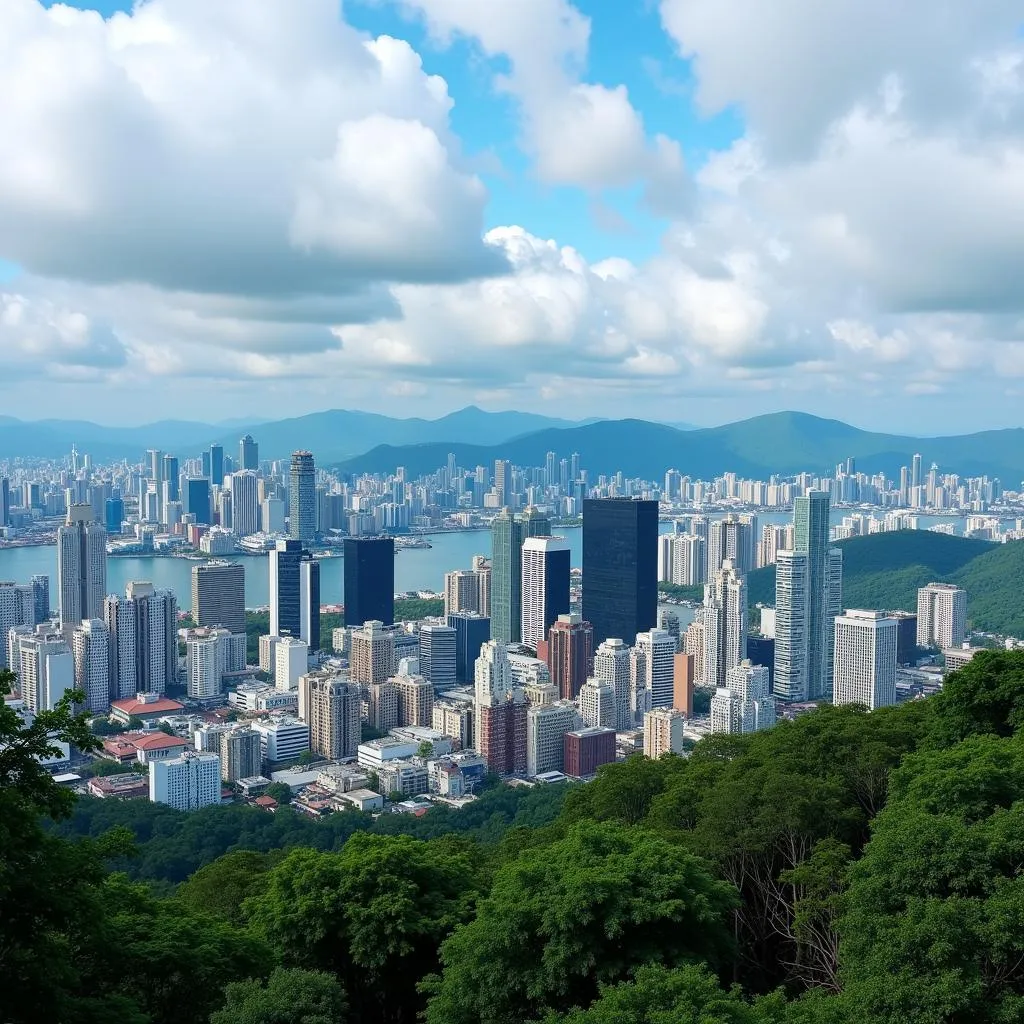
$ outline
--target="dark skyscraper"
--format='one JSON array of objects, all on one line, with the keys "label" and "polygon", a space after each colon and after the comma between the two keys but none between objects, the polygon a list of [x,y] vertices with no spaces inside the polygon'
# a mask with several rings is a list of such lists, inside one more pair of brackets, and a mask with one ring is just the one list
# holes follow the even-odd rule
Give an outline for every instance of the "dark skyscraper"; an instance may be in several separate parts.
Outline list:
[{"label": "dark skyscraper", "polygon": [[240,440],[239,449],[239,467],[243,470],[258,470],[259,462],[258,445],[251,435],[247,434]]},{"label": "dark skyscraper", "polygon": [[192,613],[198,626],[221,626],[236,634],[246,633],[245,614],[245,590],[244,567],[240,563],[221,560],[217,560],[192,566]]},{"label": "dark skyscraper", "polygon": [[210,475],[211,483],[216,486],[222,486],[224,479],[224,456],[223,447],[218,444],[210,446]]},{"label": "dark skyscraper", "polygon": [[608,638],[618,638],[629,644],[633,643],[637,634],[655,628],[657,615],[657,561],[658,505],[656,501],[625,498],[586,499],[583,504],[583,583],[582,616],[593,625],[595,647]]},{"label": "dark skyscraper", "polygon": [[305,641],[312,652],[320,647],[320,565],[298,540],[291,539],[277,541],[277,547],[269,552],[270,635],[296,637]]},{"label": "dark skyscraper", "polygon": [[447,625],[455,629],[456,635],[456,679],[458,683],[474,682],[475,663],[480,654],[481,646],[490,639],[491,623],[489,617],[470,612],[451,614],[447,616]]},{"label": "dark skyscraper", "polygon": [[10,492],[10,481],[6,476],[0,479],[0,527],[5,527],[11,525],[10,514],[11,503]]},{"label": "dark skyscraper", "polygon": [[211,492],[210,481],[206,478],[188,478],[186,485],[184,511],[195,516],[195,523],[208,526],[211,522]]},{"label": "dark skyscraper", "polygon": [[105,526],[108,534],[115,535],[119,535],[122,531],[122,526],[125,516],[124,501],[119,497],[111,497],[105,501]]},{"label": "dark skyscraper", "polygon": [[292,454],[290,469],[289,498],[290,511],[289,524],[289,534],[294,539],[309,543],[315,538],[317,523],[317,507],[314,458],[309,451],[297,451]]},{"label": "dark skyscraper", "polygon": [[31,576],[30,584],[33,594],[34,616],[36,624],[44,622],[50,617],[50,580],[48,575],[40,574]]},{"label": "dark skyscraper", "polygon": [[179,461],[177,456],[167,454],[163,456],[163,470],[162,481],[166,484],[167,496],[168,501],[180,501],[179,476]]},{"label": "dark skyscraper", "polygon": [[351,628],[375,619],[389,625],[394,622],[394,542],[392,538],[346,538],[344,542],[344,590],[345,624]]}]

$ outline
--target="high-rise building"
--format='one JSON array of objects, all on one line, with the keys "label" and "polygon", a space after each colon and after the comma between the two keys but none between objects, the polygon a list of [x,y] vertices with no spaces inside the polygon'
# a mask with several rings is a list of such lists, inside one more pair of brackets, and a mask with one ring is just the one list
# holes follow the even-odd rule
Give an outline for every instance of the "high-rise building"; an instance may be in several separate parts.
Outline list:
[{"label": "high-rise building", "polygon": [[[35,596],[31,585],[18,585],[12,582],[0,582],[0,637],[5,641],[12,627],[25,625],[34,626],[37,620],[35,613]],[[0,667],[8,667],[6,648],[0,654]],[[16,670],[17,666],[9,666]]]},{"label": "high-rise building", "polygon": [[150,801],[163,803],[181,811],[192,811],[207,806],[219,804],[221,800],[221,766],[219,754],[187,751],[179,758],[150,760],[149,768]]},{"label": "high-rise building", "polygon": [[309,750],[326,758],[334,759],[355,757],[361,738],[361,687],[339,676],[331,676],[325,673],[312,673],[303,677],[302,684],[306,690],[304,704],[309,726]]},{"label": "high-rise building", "polygon": [[393,675],[395,667],[395,645],[393,633],[384,628],[384,623],[379,620],[368,620],[361,627],[352,629],[350,640],[351,644],[350,664],[352,681],[359,684],[367,685],[384,681]]},{"label": "high-rise building", "polygon": [[166,453],[163,457],[163,463],[161,476],[162,496],[167,499],[161,505],[166,516],[166,501],[175,502],[180,501],[180,477],[179,460],[177,456]]},{"label": "high-rise building", "polygon": [[[639,680],[633,678],[633,686],[638,689],[644,689],[650,693],[650,708],[672,708],[674,700],[674,659],[677,649],[675,639],[665,630],[655,628],[637,635],[634,651],[643,656],[643,667],[642,688]],[[643,709],[638,706],[633,709],[639,715],[643,713]]]},{"label": "high-rise building", "polygon": [[259,468],[259,461],[258,444],[250,434],[246,434],[239,442],[239,467],[243,470],[248,470],[257,471]]},{"label": "high-rise building", "polygon": [[583,505],[583,582],[582,615],[593,627],[595,644],[612,637],[629,639],[655,626],[657,613],[657,563],[658,501],[623,498],[585,499]]},{"label": "high-rise building", "polygon": [[454,627],[436,624],[425,624],[420,627],[419,636],[419,663],[420,673],[438,692],[452,688],[456,684],[457,668],[457,633]]},{"label": "high-rise building", "polygon": [[196,623],[201,626],[222,626],[231,633],[242,634],[246,633],[245,614],[245,589],[244,568],[241,563],[222,560],[214,560],[192,566],[192,610]]},{"label": "high-rise building", "polygon": [[382,733],[387,733],[398,725],[399,709],[399,696],[397,687],[392,679],[388,678],[381,681],[370,683],[367,687],[367,722],[372,729]]},{"label": "high-rise building", "polygon": [[535,508],[529,508],[521,515],[515,515],[506,507],[492,521],[492,542],[491,587],[491,624],[492,638],[507,644],[520,642],[522,627],[522,552],[524,541],[530,537],[550,537],[550,520]]},{"label": "high-rise building", "polygon": [[528,537],[524,541],[521,554],[521,643],[536,650],[546,640],[548,631],[561,615],[568,614],[570,605],[570,551],[568,543],[561,537]]},{"label": "high-rise building", "polygon": [[660,708],[647,711],[643,717],[644,739],[644,753],[647,758],[656,759],[667,753],[680,754],[684,749],[684,736],[685,716],[680,712],[670,708]]},{"label": "high-rise building", "polygon": [[770,693],[769,673],[767,667],[754,665],[748,660],[728,670],[725,686],[717,689],[711,701],[711,726],[713,732],[738,733],[749,733],[774,725],[776,720],[775,700]]},{"label": "high-rise building", "polygon": [[75,688],[85,693],[84,707],[89,711],[100,713],[109,711],[111,700],[108,663],[110,646],[110,636],[105,623],[99,619],[84,620],[73,632],[71,643],[74,662]]},{"label": "high-rise building", "polygon": [[210,525],[212,521],[212,502],[210,480],[205,477],[190,477],[186,479],[184,501],[184,512],[195,517],[194,520],[197,525]]},{"label": "high-rise building", "polygon": [[934,647],[940,650],[960,646],[966,637],[967,606],[967,592],[953,584],[931,583],[918,590],[917,625],[917,645],[921,647]]},{"label": "high-rise building", "polygon": [[709,579],[722,568],[727,559],[739,573],[744,574],[756,568],[758,540],[756,516],[746,514],[738,515],[730,514],[719,520],[714,521],[709,524],[707,547],[707,578]]},{"label": "high-rise building", "polygon": [[85,619],[102,618],[106,588],[106,551],[107,535],[103,526],[95,522],[91,505],[71,505],[68,510],[66,524],[57,530],[57,544],[60,628],[67,636]]},{"label": "high-rise building", "polygon": [[593,629],[579,614],[560,614],[548,631],[545,654],[552,681],[562,699],[573,700],[579,694],[580,689],[592,672],[593,660]]},{"label": "high-rise building", "polygon": [[308,451],[297,451],[292,454],[290,467],[289,500],[290,505],[289,532],[292,538],[308,543],[314,540],[317,527],[316,475],[313,455]]},{"label": "high-rise building", "polygon": [[844,614],[835,618],[834,671],[834,704],[863,704],[871,710],[896,703],[896,689],[898,621],[882,612],[865,610],[847,610]]},{"label": "high-rise building", "polygon": [[105,527],[109,535],[121,535],[125,514],[124,500],[120,497],[111,497],[105,501],[104,518]]},{"label": "high-rise building", "polygon": [[526,716],[527,706],[523,689],[515,686],[506,647],[501,641],[491,640],[484,644],[475,666],[475,689],[474,710],[475,744],[477,750],[485,760],[488,770],[502,776],[525,772],[527,767]]},{"label": "high-rise building", "polygon": [[567,733],[578,728],[580,723],[575,703],[568,701],[557,701],[553,703],[529,705],[526,712],[527,748],[526,775],[533,777],[551,771],[561,771],[564,764],[564,738]]},{"label": "high-rise building", "polygon": [[484,643],[490,638],[491,626],[489,617],[473,613],[450,614],[446,618],[447,625],[455,630],[456,638],[456,682],[461,684],[473,682],[476,662]]},{"label": "high-rise building", "polygon": [[259,733],[247,727],[223,731],[219,736],[219,747],[221,774],[222,781],[232,783],[240,779],[251,778],[261,774],[262,759]]},{"label": "high-rise building", "polygon": [[108,663],[112,699],[125,699],[139,692],[166,692],[178,683],[177,599],[172,590],[155,590],[151,582],[133,581],[127,585],[125,598],[109,595],[104,601],[104,619],[110,640],[110,651]]},{"label": "high-rise building", "polygon": [[726,673],[746,658],[747,623],[747,592],[745,579],[736,569],[730,559],[725,559],[720,568],[710,575],[705,591],[702,617],[704,641],[704,685],[717,687],[725,685]]},{"label": "high-rise building", "polygon": [[256,473],[251,470],[234,471],[230,476],[231,486],[232,530],[237,537],[247,537],[260,531],[260,513],[258,493],[258,479]]},{"label": "high-rise building", "polygon": [[480,568],[452,571],[445,574],[445,616],[462,612],[475,612],[485,616],[489,615],[490,605],[491,571],[489,563],[483,558]]},{"label": "high-rise building", "polygon": [[7,476],[0,478],[0,527],[7,527],[11,525],[11,505],[10,482]]},{"label": "high-rise building", "polygon": [[829,497],[827,493],[813,491],[794,499],[794,551],[778,551],[776,565],[776,639],[774,685],[776,696],[787,701],[802,701],[831,698],[834,631],[834,619],[841,609],[842,554],[840,550],[829,546]]},{"label": "high-rise building", "polygon": [[190,698],[201,700],[216,698],[223,690],[223,678],[227,674],[244,670],[246,659],[246,634],[235,634],[224,628],[211,628],[201,627],[187,631],[185,640],[186,654],[187,693]]},{"label": "high-rise building", "polygon": [[695,660],[692,655],[682,652],[674,654],[673,665],[673,709],[684,712],[689,719],[693,714],[693,700],[695,685]]},{"label": "high-rise building", "polygon": [[564,742],[564,773],[574,778],[586,778],[595,774],[600,766],[614,762],[616,758],[616,734],[613,728],[590,727],[565,733]]},{"label": "high-rise building", "polygon": [[44,574],[39,574],[31,576],[30,583],[33,592],[34,608],[34,623],[40,623],[49,619],[51,610],[50,603],[50,583],[49,576]]},{"label": "high-rise building", "polygon": [[588,727],[604,727],[615,729],[617,721],[617,712],[614,688],[610,685],[591,678],[585,682],[579,691],[578,698],[579,712],[584,725]]},{"label": "high-rise building", "polygon": [[633,724],[630,703],[631,669],[630,649],[622,639],[610,638],[601,643],[594,654],[594,678],[600,683],[610,685],[615,695],[616,707],[616,730],[626,730],[632,728]]},{"label": "high-rise building", "polygon": [[398,725],[431,727],[433,722],[434,686],[420,675],[399,674],[394,677],[393,682],[397,690],[398,700]]},{"label": "high-rise building", "polygon": [[18,645],[18,661],[19,691],[27,709],[34,713],[53,709],[68,690],[73,689],[75,681],[74,660],[72,651],[62,634],[48,631],[45,626],[40,626],[35,633],[21,636]]},{"label": "high-rise building", "polygon": [[394,539],[389,537],[350,537],[344,539],[344,593],[345,625],[358,626],[376,619],[385,624],[394,623]]},{"label": "high-rise building", "polygon": [[269,554],[270,634],[276,636],[292,636],[304,640],[312,652],[320,649],[320,563],[302,546],[302,542],[289,538],[279,540]]},{"label": "high-rise building", "polygon": [[705,581],[706,546],[704,538],[693,534],[670,534],[659,535],[658,542],[658,580],[681,586],[694,586]]},{"label": "high-rise building", "polygon": [[223,445],[215,444],[210,446],[209,455],[209,467],[210,481],[214,486],[219,487],[223,485],[225,473]]},{"label": "high-rise building", "polygon": [[499,506],[512,505],[512,464],[506,460],[496,460],[494,474],[495,490]]},{"label": "high-rise building", "polygon": [[274,648],[274,683],[277,690],[284,691],[292,691],[298,688],[299,679],[308,671],[309,649],[305,641],[298,637],[285,636],[280,638]]}]

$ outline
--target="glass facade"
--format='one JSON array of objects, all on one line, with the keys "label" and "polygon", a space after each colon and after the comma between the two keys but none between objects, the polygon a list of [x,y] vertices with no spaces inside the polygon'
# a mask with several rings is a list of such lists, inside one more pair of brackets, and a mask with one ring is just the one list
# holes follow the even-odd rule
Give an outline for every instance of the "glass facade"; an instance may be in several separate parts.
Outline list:
[{"label": "glass facade", "polygon": [[394,623],[394,542],[392,538],[346,538],[344,542],[344,589],[345,625],[358,627],[369,621],[378,620],[387,625]]}]

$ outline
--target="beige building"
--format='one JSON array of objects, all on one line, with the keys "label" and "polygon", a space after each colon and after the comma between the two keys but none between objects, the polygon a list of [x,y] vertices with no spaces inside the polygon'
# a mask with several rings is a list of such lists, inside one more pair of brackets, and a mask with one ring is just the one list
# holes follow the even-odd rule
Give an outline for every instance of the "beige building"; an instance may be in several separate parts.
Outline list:
[{"label": "beige building", "polygon": [[309,728],[309,749],[314,753],[330,759],[355,757],[361,738],[361,689],[340,676],[332,677],[320,674],[311,674],[303,677],[306,692],[304,702]]},{"label": "beige building", "polygon": [[419,675],[399,675],[394,678],[393,682],[397,690],[398,702],[398,726],[420,726],[431,727],[433,722],[434,686]]},{"label": "beige building", "polygon": [[382,621],[373,620],[351,631],[350,669],[352,681],[365,685],[383,682],[392,676],[394,671],[394,638],[392,633],[384,628]]},{"label": "beige building", "polygon": [[368,685],[368,724],[374,729],[386,733],[399,724],[399,690],[392,679],[386,679],[380,682],[373,682]]},{"label": "beige building", "polygon": [[659,708],[647,712],[644,716],[644,755],[655,760],[666,753],[682,753],[683,747],[685,716],[682,712],[666,708]]}]

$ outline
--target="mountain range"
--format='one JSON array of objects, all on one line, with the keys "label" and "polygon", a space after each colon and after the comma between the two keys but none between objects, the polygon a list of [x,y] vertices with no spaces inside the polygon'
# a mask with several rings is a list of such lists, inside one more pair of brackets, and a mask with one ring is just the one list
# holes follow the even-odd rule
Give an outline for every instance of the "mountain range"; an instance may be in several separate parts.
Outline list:
[{"label": "mountain range", "polygon": [[514,411],[490,412],[471,406],[436,419],[398,418],[351,410],[332,410],[286,419],[214,424],[167,420],[129,428],[53,419],[31,422],[0,416],[0,458],[60,458],[75,446],[98,462],[121,459],[139,461],[150,447],[187,457],[217,442],[231,455],[237,451],[238,439],[248,431],[258,440],[262,458],[281,459],[300,447],[312,450],[319,465],[333,465],[345,473],[390,472],[403,465],[411,476],[434,471],[453,452],[461,466],[491,465],[500,457],[521,465],[543,465],[549,450],[564,458],[577,451],[592,477],[621,471],[628,476],[659,480],[671,466],[692,477],[708,479],[727,471],[759,479],[802,472],[831,472],[837,463],[853,457],[859,470],[895,477],[917,452],[922,455],[926,472],[933,461],[944,471],[998,477],[1006,488],[1018,489],[1024,476],[1024,429],[1014,428],[954,436],[921,438],[865,431],[842,422],[797,412],[773,413],[712,428],[694,428],[636,419],[573,421]]}]

